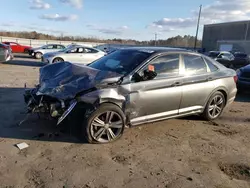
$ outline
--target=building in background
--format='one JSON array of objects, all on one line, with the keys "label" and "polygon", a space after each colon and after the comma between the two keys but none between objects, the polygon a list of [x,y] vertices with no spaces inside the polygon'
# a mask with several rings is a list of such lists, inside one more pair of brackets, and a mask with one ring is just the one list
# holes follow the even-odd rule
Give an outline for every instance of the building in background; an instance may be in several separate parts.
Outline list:
[{"label": "building in background", "polygon": [[206,51],[218,50],[227,51],[237,51],[244,52],[248,54],[250,54],[250,19],[249,21],[245,21],[231,22],[214,24],[206,25],[204,27],[202,44],[202,48]]}]

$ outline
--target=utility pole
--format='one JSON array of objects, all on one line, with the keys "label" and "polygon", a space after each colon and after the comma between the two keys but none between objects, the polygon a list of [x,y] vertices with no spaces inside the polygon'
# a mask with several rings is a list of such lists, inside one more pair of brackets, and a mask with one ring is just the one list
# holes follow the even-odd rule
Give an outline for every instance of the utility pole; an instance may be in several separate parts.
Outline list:
[{"label": "utility pole", "polygon": [[249,28],[249,22],[248,20],[247,25],[245,35],[245,42],[247,39]]},{"label": "utility pole", "polygon": [[202,5],[200,5],[199,14],[198,18],[197,27],[195,39],[194,50],[196,50],[197,43],[197,39],[199,30],[200,20],[201,15]]},{"label": "utility pole", "polygon": [[157,44],[157,33],[155,33],[155,47]]}]

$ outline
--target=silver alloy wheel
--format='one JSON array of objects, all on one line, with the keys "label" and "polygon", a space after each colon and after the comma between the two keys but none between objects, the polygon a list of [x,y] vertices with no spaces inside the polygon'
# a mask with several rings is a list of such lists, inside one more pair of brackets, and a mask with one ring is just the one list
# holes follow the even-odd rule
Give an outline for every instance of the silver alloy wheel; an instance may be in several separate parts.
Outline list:
[{"label": "silver alloy wheel", "polygon": [[96,116],[91,123],[90,132],[90,133],[94,140],[98,141],[96,142],[105,143],[110,142],[114,140],[122,133],[123,125],[122,117],[117,113],[113,111],[107,111],[103,113]]},{"label": "silver alloy wheel", "polygon": [[37,54],[35,55],[37,59],[40,59],[42,56],[42,54],[38,52],[39,53],[35,53]]},{"label": "silver alloy wheel", "polygon": [[224,101],[223,97],[219,95],[215,95],[213,99],[211,101],[209,105],[208,111],[209,109],[209,115],[213,118],[217,118],[221,113],[223,109],[224,103]]}]

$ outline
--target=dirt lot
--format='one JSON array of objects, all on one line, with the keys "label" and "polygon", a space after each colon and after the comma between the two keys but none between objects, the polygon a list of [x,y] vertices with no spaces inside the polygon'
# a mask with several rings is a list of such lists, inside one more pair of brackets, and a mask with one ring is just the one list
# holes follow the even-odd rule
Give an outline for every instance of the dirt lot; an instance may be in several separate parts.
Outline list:
[{"label": "dirt lot", "polygon": [[[17,54],[18,59],[8,63],[0,64],[0,187],[30,188],[35,187],[43,188],[47,187],[56,188],[117,188],[121,187],[136,188],[148,187],[179,188],[213,187],[218,188],[246,188],[250,186],[250,94],[238,96],[236,100],[230,108],[226,109],[222,117],[214,122],[206,122],[198,117],[194,117],[169,120],[140,126],[126,130],[123,137],[115,143],[104,145],[81,144],[75,137],[71,136],[70,131],[62,131],[60,127],[56,128],[55,123],[44,119],[39,120],[37,116],[32,116],[19,127],[18,123],[25,117],[25,106],[22,98],[24,82],[30,87],[37,83],[39,68],[42,64],[26,56],[20,58]],[[19,151],[15,144],[23,142],[29,143],[29,148]]]}]

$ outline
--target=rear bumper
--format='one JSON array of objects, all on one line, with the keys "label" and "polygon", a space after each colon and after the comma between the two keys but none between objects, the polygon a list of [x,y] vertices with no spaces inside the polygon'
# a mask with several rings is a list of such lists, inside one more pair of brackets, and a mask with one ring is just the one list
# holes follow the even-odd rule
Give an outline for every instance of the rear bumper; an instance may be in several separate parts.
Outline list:
[{"label": "rear bumper", "polygon": [[228,95],[228,101],[227,99],[226,107],[227,107],[234,102],[234,101],[236,97],[237,92],[237,88],[235,87]]}]

